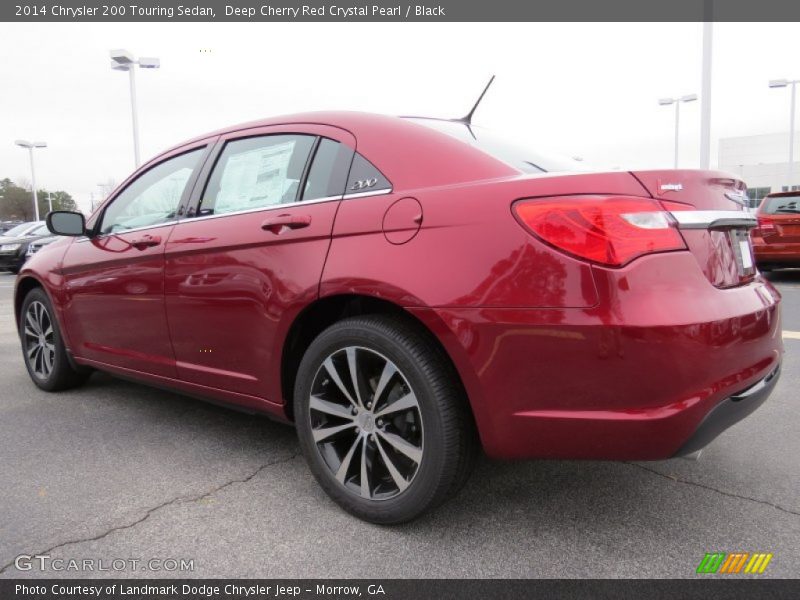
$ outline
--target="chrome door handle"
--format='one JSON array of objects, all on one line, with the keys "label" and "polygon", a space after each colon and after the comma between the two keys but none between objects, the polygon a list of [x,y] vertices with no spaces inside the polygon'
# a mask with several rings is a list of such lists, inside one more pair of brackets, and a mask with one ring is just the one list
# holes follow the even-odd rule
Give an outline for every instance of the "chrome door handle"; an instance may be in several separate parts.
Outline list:
[{"label": "chrome door handle", "polygon": [[143,237],[129,241],[130,245],[139,250],[143,250],[149,247],[153,247],[159,245],[161,242],[161,238],[157,236],[144,235]]},{"label": "chrome door handle", "polygon": [[302,215],[283,214],[266,219],[261,225],[262,229],[277,235],[283,232],[284,228],[291,229],[297,229],[306,227],[310,225],[312,220],[310,215]]}]

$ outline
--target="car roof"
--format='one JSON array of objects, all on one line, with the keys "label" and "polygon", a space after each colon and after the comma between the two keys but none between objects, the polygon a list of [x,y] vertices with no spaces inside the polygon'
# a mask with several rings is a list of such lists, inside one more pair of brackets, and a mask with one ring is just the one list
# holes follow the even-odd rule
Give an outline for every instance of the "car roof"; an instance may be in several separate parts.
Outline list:
[{"label": "car roof", "polygon": [[768,194],[765,198],[782,197],[800,196],[800,190],[793,190],[795,191],[776,192]]}]

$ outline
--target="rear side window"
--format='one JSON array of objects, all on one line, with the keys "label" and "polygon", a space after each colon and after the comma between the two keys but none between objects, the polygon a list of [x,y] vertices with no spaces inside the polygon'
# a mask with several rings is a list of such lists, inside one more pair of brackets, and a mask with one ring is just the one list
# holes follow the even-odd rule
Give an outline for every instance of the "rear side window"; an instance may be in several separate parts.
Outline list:
[{"label": "rear side window", "polygon": [[360,154],[356,153],[353,159],[347,184],[346,194],[366,193],[387,190],[392,190],[392,185],[388,180],[376,167]]},{"label": "rear side window", "polygon": [[769,214],[791,214],[800,213],[800,206],[798,203],[800,200],[800,194],[788,196],[768,197],[764,202],[762,212]]},{"label": "rear side window", "polygon": [[303,135],[269,135],[231,141],[226,144],[213,170],[203,193],[199,209],[199,215],[224,214],[296,202],[299,198],[299,184],[315,140],[315,136]]},{"label": "rear side window", "polygon": [[308,174],[302,200],[310,200],[341,196],[344,192],[347,174],[347,170],[353,151],[342,144],[327,138],[322,138],[315,151],[312,164]]}]

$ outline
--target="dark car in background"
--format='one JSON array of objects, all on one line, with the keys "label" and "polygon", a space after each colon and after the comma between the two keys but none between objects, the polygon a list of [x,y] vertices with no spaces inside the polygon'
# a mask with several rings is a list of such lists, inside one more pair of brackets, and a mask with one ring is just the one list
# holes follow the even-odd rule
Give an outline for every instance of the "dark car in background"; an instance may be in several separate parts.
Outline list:
[{"label": "dark car in background", "polygon": [[28,244],[26,252],[26,260],[38,252],[38,251],[52,243],[60,239],[63,236],[49,235],[51,236],[36,239]]},{"label": "dark car in background", "polygon": [[26,222],[11,224],[9,228],[0,235],[0,244],[7,238],[14,238],[22,236],[31,231],[39,227],[45,223],[45,221],[32,221],[30,222]]},{"label": "dark car in background", "polygon": [[800,207],[798,203],[800,199],[800,191],[771,193],[764,198],[757,211],[758,227],[751,232],[755,259],[760,270],[767,271],[777,268],[800,267]]},{"label": "dark car in background", "polygon": [[51,237],[52,235],[43,221],[38,224],[33,223],[31,227],[22,228],[23,233],[18,233],[18,228],[14,228],[1,237],[0,235],[0,270],[8,270],[14,273],[18,273],[20,269],[27,259],[27,251],[30,243],[45,237]]},{"label": "dark car in background", "polygon": [[5,233],[14,228],[22,224],[22,221],[0,221],[0,235],[5,235]]}]

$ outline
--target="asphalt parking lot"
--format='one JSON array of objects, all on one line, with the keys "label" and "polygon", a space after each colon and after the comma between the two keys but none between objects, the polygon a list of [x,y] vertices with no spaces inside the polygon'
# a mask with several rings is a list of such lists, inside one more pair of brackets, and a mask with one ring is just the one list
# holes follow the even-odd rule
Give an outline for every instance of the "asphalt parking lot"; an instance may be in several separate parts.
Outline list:
[{"label": "asphalt parking lot", "polygon": [[[782,378],[768,403],[712,444],[697,463],[681,459],[651,463],[621,463],[542,461],[507,463],[482,459],[466,488],[451,502],[412,524],[391,528],[368,525],[340,511],[317,486],[304,462],[292,428],[96,373],[84,388],[60,394],[40,392],[30,381],[23,365],[12,314],[13,275],[0,275],[0,577],[84,576],[303,577],[692,577],[706,551],[772,552],[774,556],[763,577],[795,577],[800,569],[800,334],[785,333],[786,353]],[[19,554],[81,559],[193,559],[193,573],[129,570],[88,573],[19,571],[12,564]],[[800,333],[800,270],[769,275],[784,295],[784,331]]]}]

